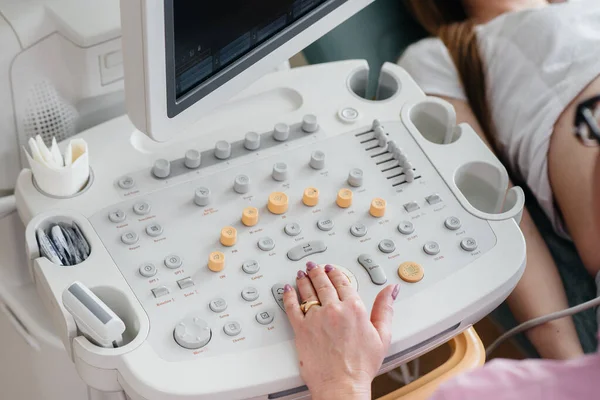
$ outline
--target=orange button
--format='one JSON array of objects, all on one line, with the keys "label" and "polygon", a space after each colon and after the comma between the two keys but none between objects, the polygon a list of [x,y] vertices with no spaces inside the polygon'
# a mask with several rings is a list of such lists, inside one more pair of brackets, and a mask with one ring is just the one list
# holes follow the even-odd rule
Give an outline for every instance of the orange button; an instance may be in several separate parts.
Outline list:
[{"label": "orange button", "polygon": [[223,270],[225,265],[225,256],[223,253],[216,251],[218,252],[213,252],[209,255],[208,266],[209,269],[214,272],[219,272]]},{"label": "orange button", "polygon": [[250,227],[254,226],[258,223],[259,213],[257,208],[253,207],[247,207],[243,210],[242,217],[242,223],[246,226]]},{"label": "orange button", "polygon": [[312,207],[317,205],[319,200],[319,192],[318,188],[310,187],[305,189],[303,196],[303,203],[307,206]]},{"label": "orange button", "polygon": [[235,245],[237,241],[237,230],[234,228],[230,226],[226,227],[224,227],[221,231],[220,241],[223,246],[225,246],[230,247]]},{"label": "orange button", "polygon": [[370,214],[374,217],[379,218],[384,216],[385,215],[386,207],[386,201],[380,198],[376,198],[372,200],[370,208]]},{"label": "orange button", "polygon": [[400,278],[406,282],[410,283],[414,283],[418,282],[422,280],[424,276],[424,271],[423,267],[419,264],[415,262],[405,262],[399,266],[398,270],[398,274]]},{"label": "orange button", "polygon": [[272,213],[278,215],[284,214],[288,209],[289,200],[287,195],[282,192],[274,192],[269,195],[268,204],[268,210]]},{"label": "orange button", "polygon": [[342,189],[338,192],[337,197],[336,204],[341,208],[348,208],[352,205],[353,193],[350,189]]}]

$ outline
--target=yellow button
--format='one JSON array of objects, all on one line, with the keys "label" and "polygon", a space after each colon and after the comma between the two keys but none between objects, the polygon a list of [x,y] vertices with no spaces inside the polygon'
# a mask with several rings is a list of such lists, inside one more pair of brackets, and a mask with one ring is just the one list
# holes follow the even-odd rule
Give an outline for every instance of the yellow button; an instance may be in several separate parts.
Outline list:
[{"label": "yellow button", "polygon": [[380,198],[376,198],[372,200],[370,208],[370,214],[374,217],[375,217],[379,218],[384,216],[385,215],[386,207],[386,201]]},{"label": "yellow button", "polygon": [[274,192],[269,195],[268,204],[268,210],[272,213],[277,215],[284,214],[288,209],[289,200],[287,195],[282,192]]},{"label": "yellow button", "polygon": [[400,278],[406,282],[410,283],[414,283],[418,282],[422,280],[424,276],[424,271],[423,267],[419,264],[415,262],[405,262],[399,266],[398,270],[398,274]]},{"label": "yellow button", "polygon": [[258,223],[259,213],[257,208],[253,207],[247,207],[243,210],[242,217],[242,223],[246,226],[250,227],[254,226]]},{"label": "yellow button", "polygon": [[319,196],[319,191],[318,189],[313,187],[308,187],[310,188],[305,189],[303,196],[303,203],[307,206],[312,207],[317,205],[318,204]]},{"label": "yellow button", "polygon": [[223,246],[225,246],[230,247],[235,245],[237,241],[237,231],[235,228],[228,226],[229,227],[224,227],[221,231],[220,241]]},{"label": "yellow button", "polygon": [[348,208],[352,205],[353,193],[350,189],[342,189],[338,192],[337,197],[336,204],[341,208]]},{"label": "yellow button", "polygon": [[209,256],[208,264],[208,268],[212,271],[215,272],[219,272],[223,270],[225,265],[225,256],[223,253],[219,252],[212,252]]}]

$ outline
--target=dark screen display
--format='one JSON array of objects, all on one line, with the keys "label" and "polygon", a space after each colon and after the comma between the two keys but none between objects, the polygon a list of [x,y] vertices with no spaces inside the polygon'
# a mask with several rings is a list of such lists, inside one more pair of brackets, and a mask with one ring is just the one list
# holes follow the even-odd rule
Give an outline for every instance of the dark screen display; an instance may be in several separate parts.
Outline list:
[{"label": "dark screen display", "polygon": [[192,90],[263,43],[288,27],[327,0],[229,0],[205,1],[175,0],[173,3],[174,53],[176,97],[179,98]]}]

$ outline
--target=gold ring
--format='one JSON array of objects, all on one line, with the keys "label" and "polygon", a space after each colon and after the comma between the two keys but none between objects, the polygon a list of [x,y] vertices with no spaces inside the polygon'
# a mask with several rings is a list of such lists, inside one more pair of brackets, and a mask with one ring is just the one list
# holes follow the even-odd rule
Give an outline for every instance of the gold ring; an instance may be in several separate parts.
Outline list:
[{"label": "gold ring", "polygon": [[315,300],[313,301],[305,301],[300,304],[300,308],[305,315],[306,315],[310,308],[316,305],[321,306],[321,305],[320,301]]}]

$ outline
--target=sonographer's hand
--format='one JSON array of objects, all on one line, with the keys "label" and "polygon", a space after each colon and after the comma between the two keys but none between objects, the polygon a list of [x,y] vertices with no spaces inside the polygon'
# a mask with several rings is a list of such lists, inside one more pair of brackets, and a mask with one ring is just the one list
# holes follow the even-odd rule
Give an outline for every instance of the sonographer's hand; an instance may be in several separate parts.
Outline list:
[{"label": "sonographer's hand", "polygon": [[371,316],[369,316],[362,301],[343,273],[329,265],[324,268],[319,267],[314,263],[308,261],[306,272],[300,270],[297,275],[297,285],[301,301],[309,307],[304,315],[295,290],[290,285],[286,285],[284,295],[285,309],[294,331],[302,378],[308,386],[314,400],[338,400],[371,399],[371,383],[381,366],[391,340],[391,325],[393,314],[392,304],[399,292],[399,285],[386,287],[376,298]]}]

